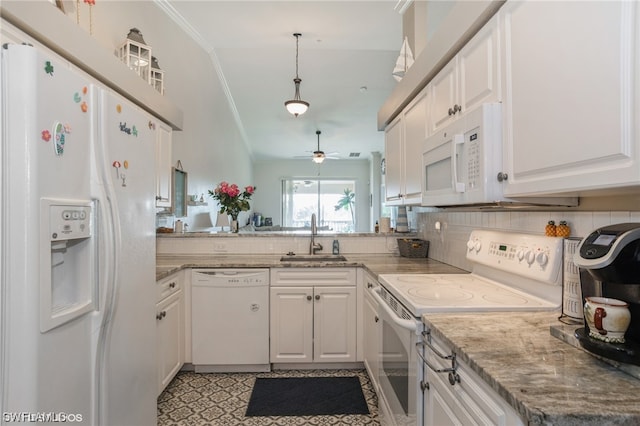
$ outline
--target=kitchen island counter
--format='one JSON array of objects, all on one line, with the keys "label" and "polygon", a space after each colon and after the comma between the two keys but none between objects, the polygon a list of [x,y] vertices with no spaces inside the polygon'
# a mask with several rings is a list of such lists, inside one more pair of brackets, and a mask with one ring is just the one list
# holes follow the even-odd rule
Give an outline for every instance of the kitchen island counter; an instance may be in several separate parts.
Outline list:
[{"label": "kitchen island counter", "polygon": [[433,334],[453,350],[461,361],[465,363],[509,403],[524,420],[525,424],[576,425],[640,425],[640,380],[624,373],[551,335],[549,326],[561,324],[558,320],[559,312],[536,312],[504,313],[476,313],[428,314],[422,318]]},{"label": "kitchen island counter", "polygon": [[380,274],[403,273],[426,273],[435,274],[458,273],[467,273],[465,271],[441,262],[427,258],[408,258],[390,254],[344,254],[346,261],[336,262],[286,262],[280,261],[281,255],[273,255],[257,254],[249,255],[227,254],[223,255],[217,254],[206,255],[202,254],[192,254],[188,255],[157,255],[156,260],[156,281],[185,268],[254,268],[297,267],[305,268],[314,267],[362,267],[376,277]]}]

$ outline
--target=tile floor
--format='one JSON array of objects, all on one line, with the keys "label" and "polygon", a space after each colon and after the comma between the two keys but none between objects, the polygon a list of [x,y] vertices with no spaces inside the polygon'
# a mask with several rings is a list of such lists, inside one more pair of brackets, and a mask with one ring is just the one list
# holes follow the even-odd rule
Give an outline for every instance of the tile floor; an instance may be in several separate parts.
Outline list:
[{"label": "tile floor", "polygon": [[[378,426],[377,398],[365,370],[348,370],[278,370],[266,373],[206,373],[180,372],[158,398],[158,426],[171,426],[175,425],[186,426],[196,425],[233,426],[245,425],[249,426],[278,425],[359,426],[363,425]],[[250,417],[244,416],[256,377],[301,377],[334,376],[355,376],[359,376],[370,413],[366,415],[306,416]]]}]

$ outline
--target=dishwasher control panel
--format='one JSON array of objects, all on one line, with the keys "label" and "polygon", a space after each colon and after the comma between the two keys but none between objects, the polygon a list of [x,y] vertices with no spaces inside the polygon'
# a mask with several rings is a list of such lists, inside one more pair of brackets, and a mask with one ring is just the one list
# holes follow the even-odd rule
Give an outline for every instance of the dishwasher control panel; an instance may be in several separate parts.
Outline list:
[{"label": "dishwasher control panel", "polygon": [[195,284],[201,284],[213,286],[225,285],[232,286],[269,286],[269,269],[194,269],[192,272],[192,282]]}]

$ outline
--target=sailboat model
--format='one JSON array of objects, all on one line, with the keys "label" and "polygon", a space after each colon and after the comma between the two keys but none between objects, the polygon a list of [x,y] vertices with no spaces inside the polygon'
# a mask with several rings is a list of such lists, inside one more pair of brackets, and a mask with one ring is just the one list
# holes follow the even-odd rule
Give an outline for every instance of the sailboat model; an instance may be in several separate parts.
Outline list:
[{"label": "sailboat model", "polygon": [[407,70],[412,66],[414,62],[414,58],[408,42],[408,38],[405,36],[400,52],[400,54],[397,59],[395,67],[392,74],[396,81],[400,81],[404,76]]}]

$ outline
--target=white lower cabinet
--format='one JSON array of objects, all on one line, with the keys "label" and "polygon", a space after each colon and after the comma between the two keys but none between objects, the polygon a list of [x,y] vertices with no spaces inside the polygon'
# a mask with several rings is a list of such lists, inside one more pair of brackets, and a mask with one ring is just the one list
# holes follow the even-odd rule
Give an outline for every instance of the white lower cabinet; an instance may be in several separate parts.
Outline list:
[{"label": "white lower cabinet", "polygon": [[270,307],[270,363],[299,363],[356,362],[356,268],[273,268],[271,272]]},{"label": "white lower cabinet", "polygon": [[184,330],[184,299],[182,285],[182,271],[157,282],[157,289],[156,319],[157,327],[157,360],[158,382],[158,396],[162,392],[182,367],[184,360],[185,335]]},{"label": "white lower cabinet", "polygon": [[[456,369],[453,377],[447,372],[436,372],[425,363],[424,367],[426,388],[424,392],[424,425],[429,426],[466,425],[492,425],[517,426],[525,425],[514,409],[493,389],[487,384],[468,366],[458,358],[455,363]],[[425,356],[430,365],[436,369],[446,369],[451,367],[451,361],[442,359],[430,347],[424,346]],[[451,349],[446,346],[431,335],[430,340],[431,344],[440,354],[447,355],[452,353]]]}]

